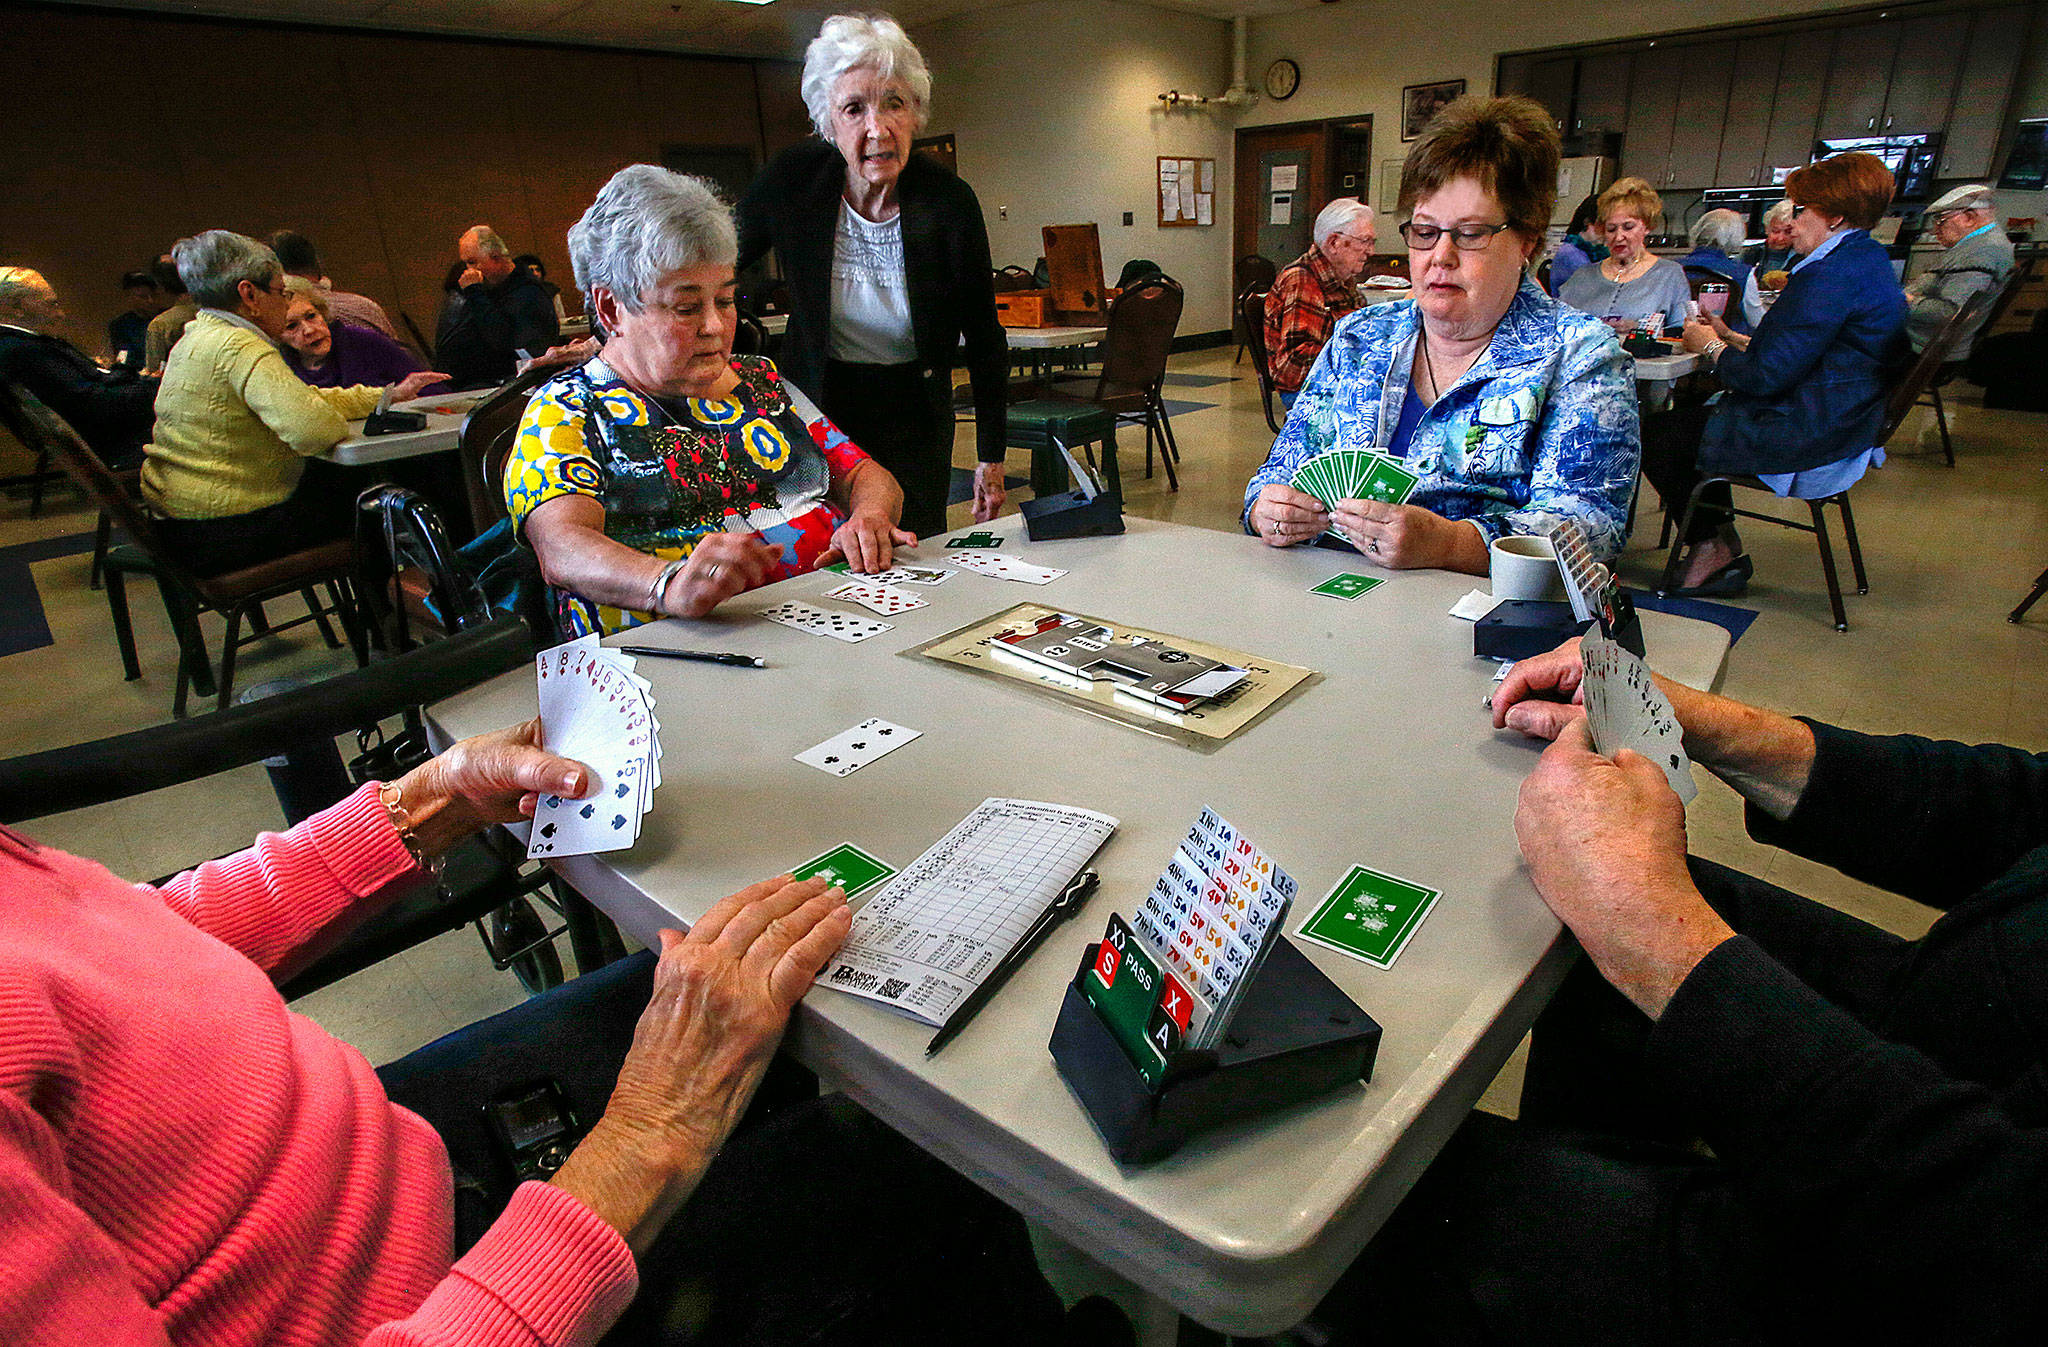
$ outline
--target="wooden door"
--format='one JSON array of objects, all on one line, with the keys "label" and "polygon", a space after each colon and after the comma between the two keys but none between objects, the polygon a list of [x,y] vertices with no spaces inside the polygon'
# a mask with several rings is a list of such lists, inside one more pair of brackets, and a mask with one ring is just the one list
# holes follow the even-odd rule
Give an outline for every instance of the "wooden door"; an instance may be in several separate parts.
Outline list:
[{"label": "wooden door", "polygon": [[1577,93],[1574,101],[1573,131],[1579,135],[1622,131],[1626,121],[1630,78],[1635,56],[1628,53],[1611,53],[1585,58],[1579,64]]},{"label": "wooden door", "polygon": [[1842,29],[1835,36],[1835,47],[1829,66],[1825,93],[1816,130],[1816,139],[1832,139],[1879,134],[1902,26],[1892,21]]},{"label": "wooden door", "polygon": [[1991,174],[1996,146],[2004,125],[2023,44],[2022,38],[2032,13],[2026,5],[1976,11],[1962,65],[1954,107],[1948,119],[1937,178],[1985,178]]},{"label": "wooden door", "polygon": [[1621,175],[1642,177],[1653,186],[1662,186],[1668,173],[1673,131],[1685,62],[1683,48],[1646,50],[1636,58],[1631,80],[1622,151]]},{"label": "wooden door", "polygon": [[1907,134],[1942,130],[1955,96],[1960,65],[1968,42],[1971,16],[1966,12],[1933,15],[1908,21],[1901,26],[1900,40],[1881,126],[1889,134]]},{"label": "wooden door", "polygon": [[[1700,188],[1713,186],[1726,115],[1737,44],[1729,41],[1691,46],[1681,49],[1683,61],[1678,115],[1673,128],[1668,170],[1660,188]],[[1676,228],[1677,221],[1670,221],[1666,228]]]},{"label": "wooden door", "polygon": [[1757,185],[1771,185],[1776,168],[1795,168],[1809,163],[1816,135],[1816,123],[1825,88],[1834,34],[1820,32],[1788,36],[1784,43],[1769,130]]},{"label": "wooden door", "polygon": [[1561,134],[1569,127],[1577,61],[1573,57],[1566,56],[1540,60],[1531,68],[1528,94],[1547,109]]},{"label": "wooden door", "polygon": [[[1261,255],[1283,268],[1308,249],[1314,214],[1328,201],[1326,132],[1321,122],[1288,126],[1241,129],[1236,133],[1233,232],[1235,256]],[[1293,186],[1275,186],[1291,181]]]},{"label": "wooden door", "polygon": [[1759,183],[1784,44],[1782,37],[1761,37],[1744,40],[1737,45],[1727,104],[1727,114],[1723,121],[1713,185],[1723,187],[1750,187]]}]

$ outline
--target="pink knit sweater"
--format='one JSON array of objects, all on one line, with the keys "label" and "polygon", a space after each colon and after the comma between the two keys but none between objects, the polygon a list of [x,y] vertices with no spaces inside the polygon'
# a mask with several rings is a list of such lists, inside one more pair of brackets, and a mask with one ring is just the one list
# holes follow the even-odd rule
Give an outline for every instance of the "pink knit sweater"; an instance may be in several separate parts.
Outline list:
[{"label": "pink knit sweater", "polygon": [[288,1010],[271,982],[320,953],[322,932],[344,929],[379,905],[375,896],[412,867],[371,786],[318,817],[153,890],[0,829],[0,1342],[11,1344],[377,1344],[564,1344],[592,1342],[621,1312],[637,1286],[631,1254],[616,1233],[562,1189],[526,1183],[482,1241],[451,1267],[452,1181],[444,1145],[426,1122],[389,1102],[363,1056]]}]

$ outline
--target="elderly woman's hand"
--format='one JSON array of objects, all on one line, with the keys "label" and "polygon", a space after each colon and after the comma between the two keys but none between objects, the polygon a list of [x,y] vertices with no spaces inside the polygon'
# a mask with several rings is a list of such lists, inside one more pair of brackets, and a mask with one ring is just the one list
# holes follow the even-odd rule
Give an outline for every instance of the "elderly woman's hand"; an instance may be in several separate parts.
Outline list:
[{"label": "elderly woman's hand", "polygon": [[519,361],[516,367],[517,374],[523,375],[537,368],[548,368],[583,364],[600,350],[600,342],[593,336],[548,348],[543,354]]},{"label": "elderly woman's hand", "polygon": [[1438,568],[1476,574],[1486,573],[1489,556],[1485,540],[1473,524],[1447,519],[1421,506],[1349,499],[1338,501],[1332,516],[1337,528],[1370,560],[1389,569]]},{"label": "elderly woman's hand", "polygon": [[429,386],[449,380],[451,376],[444,373],[432,371],[419,371],[406,376],[393,386],[393,402],[404,402],[420,396],[423,389]]},{"label": "elderly woman's hand", "polygon": [[637,1027],[605,1113],[551,1181],[588,1205],[641,1251],[682,1203],[744,1111],[781,1037],[789,1014],[851,929],[844,892],[817,879],[798,882],[785,875],[747,887],[715,904],[686,934],[665,929],[652,997]]},{"label": "elderly woman's hand", "polygon": [[831,545],[817,560],[821,567],[843,557],[855,572],[870,573],[888,569],[892,565],[895,547],[914,547],[918,541],[917,535],[897,527],[894,520],[886,511],[878,509],[855,510],[833,534]]},{"label": "elderly woman's hand", "polygon": [[753,534],[717,533],[705,535],[692,551],[683,569],[672,578],[663,593],[662,611],[667,615],[695,618],[706,616],[726,599],[765,583],[780,559],[780,553]]},{"label": "elderly woman's hand", "polygon": [[501,823],[532,815],[541,793],[581,799],[596,779],[588,766],[543,750],[541,722],[537,717],[522,724],[460,741],[396,781],[396,803],[410,824],[422,851],[432,857],[490,823]]},{"label": "elderly woman's hand", "polygon": [[1262,488],[1249,511],[1248,520],[1256,534],[1271,547],[1287,546],[1313,539],[1329,527],[1330,515],[1323,503],[1315,497],[1285,484],[1273,483]]}]

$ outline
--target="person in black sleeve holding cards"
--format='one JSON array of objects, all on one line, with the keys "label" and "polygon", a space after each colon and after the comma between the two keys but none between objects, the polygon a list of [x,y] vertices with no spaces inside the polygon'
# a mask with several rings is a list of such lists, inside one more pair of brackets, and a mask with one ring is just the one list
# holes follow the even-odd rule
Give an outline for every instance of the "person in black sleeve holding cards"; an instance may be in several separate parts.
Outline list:
[{"label": "person in black sleeve holding cards", "polygon": [[1588,953],[1538,1022],[1518,1121],[1475,1112],[1318,1314],[1372,1341],[1452,1343],[2040,1343],[2048,1334],[2048,754],[1857,732],[1788,718],[1658,679],[1684,728],[1687,752],[1746,797],[1750,835],[1945,911],[1926,936],[1912,941],[1686,852],[1685,813],[1657,766],[1637,755],[1597,756],[1576,693],[1581,668],[1575,642],[1514,667],[1493,700],[1495,725],[1555,741],[1522,788],[1514,824],[1538,891]]}]

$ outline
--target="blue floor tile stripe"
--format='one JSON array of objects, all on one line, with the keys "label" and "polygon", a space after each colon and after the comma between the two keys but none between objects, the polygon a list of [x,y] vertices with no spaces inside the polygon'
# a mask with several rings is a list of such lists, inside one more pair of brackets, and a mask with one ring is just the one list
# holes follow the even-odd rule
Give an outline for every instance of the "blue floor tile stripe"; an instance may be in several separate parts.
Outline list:
[{"label": "blue floor tile stripe", "polygon": [[0,657],[46,647],[53,639],[30,566],[35,563],[91,551],[94,541],[93,533],[87,532],[39,540],[0,549]]}]

